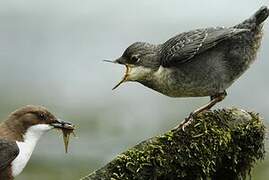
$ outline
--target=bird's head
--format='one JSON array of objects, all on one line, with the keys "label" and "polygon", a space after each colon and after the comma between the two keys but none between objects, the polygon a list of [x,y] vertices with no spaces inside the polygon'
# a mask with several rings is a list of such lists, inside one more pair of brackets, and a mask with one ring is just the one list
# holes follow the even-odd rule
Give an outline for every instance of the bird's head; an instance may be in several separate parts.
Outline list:
[{"label": "bird's head", "polygon": [[123,78],[113,89],[115,89],[121,84],[124,82],[129,81],[143,81],[150,77],[155,70],[157,70],[160,65],[160,62],[158,54],[159,54],[159,45],[155,45],[143,42],[136,42],[131,45],[126,49],[121,57],[113,61],[105,60],[106,62],[110,62],[118,64],[125,65],[126,69],[125,74]]},{"label": "bird's head", "polygon": [[26,132],[31,131],[32,135],[35,136],[39,137],[45,132],[46,132],[51,129],[55,128],[60,129],[64,129],[73,128],[73,126],[71,123],[63,121],[57,118],[45,108],[41,106],[28,105],[18,109],[12,113],[10,115],[6,121],[5,122],[8,127],[13,131],[20,133],[23,136]]}]

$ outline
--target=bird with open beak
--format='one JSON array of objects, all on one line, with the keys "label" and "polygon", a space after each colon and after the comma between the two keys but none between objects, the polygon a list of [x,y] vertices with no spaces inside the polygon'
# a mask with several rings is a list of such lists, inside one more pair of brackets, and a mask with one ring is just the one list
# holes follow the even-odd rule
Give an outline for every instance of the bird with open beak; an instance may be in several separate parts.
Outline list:
[{"label": "bird with open beak", "polygon": [[210,102],[194,111],[189,115],[181,125],[183,129],[192,121],[194,116],[203,111],[208,110],[227,96],[226,89],[230,87],[249,67],[254,62],[256,55],[261,43],[263,22],[266,20],[269,14],[269,10],[265,5],[258,10],[249,18],[242,22],[234,26],[228,27],[219,27],[203,28],[181,33],[173,37],[161,44],[152,44],[144,42],[135,42],[126,49],[121,57],[114,61],[104,61],[125,65],[126,71],[123,78],[113,89],[117,88],[122,83],[128,81],[135,81],[140,83],[165,95],[172,97],[197,97],[210,96]]},{"label": "bird with open beak", "polygon": [[64,138],[65,144],[67,149],[69,135],[74,129],[74,125],[68,122],[63,121],[57,118],[45,108],[40,106],[29,105],[18,109],[10,114],[7,119],[0,124],[0,180],[9,180],[20,174],[26,165],[29,160],[34,149],[36,144],[42,135],[52,129],[59,129],[63,131]]}]

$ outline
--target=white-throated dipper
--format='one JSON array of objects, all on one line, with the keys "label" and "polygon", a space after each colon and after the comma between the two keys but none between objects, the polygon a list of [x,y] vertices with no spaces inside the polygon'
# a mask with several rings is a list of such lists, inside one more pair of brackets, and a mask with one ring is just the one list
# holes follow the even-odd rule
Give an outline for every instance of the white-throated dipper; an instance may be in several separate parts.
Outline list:
[{"label": "white-throated dipper", "polygon": [[124,52],[122,56],[114,61],[104,60],[106,61],[126,65],[126,71],[123,78],[113,89],[117,88],[122,83],[128,81],[135,81],[140,83],[165,95],[172,97],[195,97],[210,96],[211,101],[207,104],[192,112],[186,120],[181,124],[183,128],[191,122],[193,116],[212,107],[218,102],[222,101],[226,95],[226,89],[232,85],[248,68],[255,58],[262,38],[262,24],[269,15],[269,11],[267,7],[263,6],[251,17],[239,24],[228,28],[223,27],[207,28],[193,30],[188,32],[184,32],[175,36],[163,43],[156,45],[144,42],[136,42],[129,46]]},{"label": "white-throated dipper", "polygon": [[9,180],[20,174],[26,165],[34,149],[36,144],[42,135],[46,132],[54,128],[63,129],[71,129],[74,127],[71,123],[59,120],[44,107],[38,106],[28,105],[17,110],[13,112],[9,115],[7,119],[0,124],[0,180]]}]

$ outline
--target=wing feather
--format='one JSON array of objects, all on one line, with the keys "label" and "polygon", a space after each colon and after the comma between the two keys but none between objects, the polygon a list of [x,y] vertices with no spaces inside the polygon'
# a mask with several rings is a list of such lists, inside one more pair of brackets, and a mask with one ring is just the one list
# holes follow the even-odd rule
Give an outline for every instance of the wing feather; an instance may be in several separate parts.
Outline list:
[{"label": "wing feather", "polygon": [[4,169],[16,158],[19,153],[19,149],[16,143],[16,142],[6,140],[2,139],[0,139],[0,170]]},{"label": "wing feather", "polygon": [[244,32],[249,31],[248,29],[243,29],[229,28],[219,27],[216,28],[199,29],[187,32],[182,33],[170,39],[164,43],[161,50],[162,54],[161,61],[162,66],[167,67],[176,64],[180,64],[184,63],[188,61],[196,55],[201,53],[215,46],[220,42],[237,34]]}]

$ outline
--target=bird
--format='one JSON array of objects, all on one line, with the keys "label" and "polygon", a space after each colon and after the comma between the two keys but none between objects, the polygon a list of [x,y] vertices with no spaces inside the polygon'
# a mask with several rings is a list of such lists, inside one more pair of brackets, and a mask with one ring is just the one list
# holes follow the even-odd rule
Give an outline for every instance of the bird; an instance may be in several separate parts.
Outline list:
[{"label": "bird", "polygon": [[38,141],[43,134],[50,130],[55,128],[59,129],[72,128],[73,126],[71,123],[63,121],[57,118],[44,107],[40,106],[32,105],[27,105],[16,110],[9,115],[5,121],[0,124],[0,180],[12,180],[16,176],[20,174],[23,170],[29,160],[34,149]]},{"label": "bird", "polygon": [[269,12],[268,7],[263,6],[250,17],[238,24],[228,27],[217,27],[201,28],[181,33],[169,39],[163,43],[157,44],[153,44],[146,42],[136,42],[130,45],[123,53],[120,57],[115,60],[103,60],[107,62],[125,65],[126,69],[123,79],[112,89],[114,90],[121,84],[128,81],[138,82],[145,86],[169,97],[201,97],[210,96],[210,102],[193,111],[180,125],[183,129],[194,120],[192,118],[201,112],[208,110],[227,96],[227,89],[246,71],[256,58],[256,55],[261,43],[263,22],[267,19]]}]

